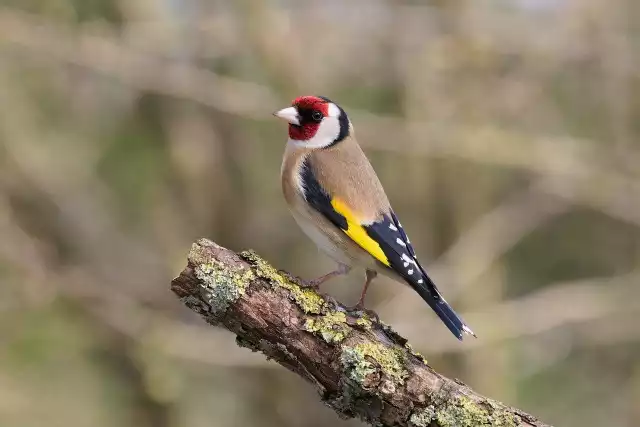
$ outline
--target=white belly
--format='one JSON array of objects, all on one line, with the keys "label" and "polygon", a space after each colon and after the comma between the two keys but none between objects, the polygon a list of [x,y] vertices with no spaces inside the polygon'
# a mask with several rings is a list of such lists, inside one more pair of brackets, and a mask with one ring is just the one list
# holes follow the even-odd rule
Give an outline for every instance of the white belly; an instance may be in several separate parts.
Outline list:
[{"label": "white belly", "polygon": [[325,254],[337,262],[352,267],[359,267],[376,271],[395,280],[403,281],[394,272],[378,263],[370,254],[353,242],[341,231],[330,226],[331,231],[327,232],[316,226],[312,220],[303,213],[292,210],[293,217],[304,232],[318,247]]},{"label": "white belly", "polygon": [[292,211],[293,216],[299,226],[303,231],[318,247],[325,254],[337,262],[345,265],[352,266],[354,261],[352,257],[350,256],[337,245],[332,238],[317,227],[313,223],[309,218]]}]

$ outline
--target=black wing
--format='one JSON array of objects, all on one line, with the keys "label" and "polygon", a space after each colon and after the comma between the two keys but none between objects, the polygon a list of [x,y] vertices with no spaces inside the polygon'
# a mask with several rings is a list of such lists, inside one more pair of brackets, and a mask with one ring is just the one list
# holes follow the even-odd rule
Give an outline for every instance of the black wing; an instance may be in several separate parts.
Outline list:
[{"label": "black wing", "polygon": [[444,299],[435,285],[418,261],[414,250],[395,213],[392,212],[388,215],[384,215],[382,220],[369,225],[363,226],[371,238],[379,244],[390,263],[390,268],[400,275],[430,306],[453,334],[461,340],[464,332],[475,336],[471,330]]}]

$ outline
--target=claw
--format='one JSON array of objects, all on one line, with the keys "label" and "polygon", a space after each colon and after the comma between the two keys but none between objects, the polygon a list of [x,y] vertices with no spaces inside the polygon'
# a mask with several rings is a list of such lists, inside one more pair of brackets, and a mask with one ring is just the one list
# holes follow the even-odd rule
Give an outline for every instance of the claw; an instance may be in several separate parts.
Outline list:
[{"label": "claw", "polygon": [[374,311],[370,309],[365,308],[363,304],[359,303],[354,306],[345,306],[345,310],[350,313],[363,313],[370,317],[375,323],[380,323],[379,315]]},{"label": "claw", "polygon": [[299,279],[299,286],[302,288],[309,288],[311,289],[318,290],[323,281],[321,280],[315,279],[309,280]]}]

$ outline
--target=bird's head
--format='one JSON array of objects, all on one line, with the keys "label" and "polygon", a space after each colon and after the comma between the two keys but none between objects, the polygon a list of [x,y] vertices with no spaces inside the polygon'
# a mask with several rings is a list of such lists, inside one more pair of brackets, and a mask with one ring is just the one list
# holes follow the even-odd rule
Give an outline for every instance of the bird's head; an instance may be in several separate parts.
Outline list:
[{"label": "bird's head", "polygon": [[329,147],[341,141],[350,134],[350,122],[343,109],[325,97],[309,96],[304,96],[294,99],[291,106],[275,112],[275,116],[287,121],[289,125],[289,142],[298,146],[315,149]]}]

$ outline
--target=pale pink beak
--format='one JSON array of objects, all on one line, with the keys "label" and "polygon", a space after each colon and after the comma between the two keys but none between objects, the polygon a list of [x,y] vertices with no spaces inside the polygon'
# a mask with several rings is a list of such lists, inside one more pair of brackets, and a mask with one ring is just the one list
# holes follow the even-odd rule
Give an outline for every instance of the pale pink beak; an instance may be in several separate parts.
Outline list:
[{"label": "pale pink beak", "polygon": [[288,123],[296,125],[300,125],[297,108],[293,107],[288,107],[273,113],[273,115],[288,122]]}]

